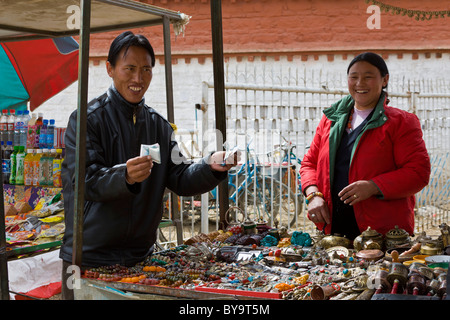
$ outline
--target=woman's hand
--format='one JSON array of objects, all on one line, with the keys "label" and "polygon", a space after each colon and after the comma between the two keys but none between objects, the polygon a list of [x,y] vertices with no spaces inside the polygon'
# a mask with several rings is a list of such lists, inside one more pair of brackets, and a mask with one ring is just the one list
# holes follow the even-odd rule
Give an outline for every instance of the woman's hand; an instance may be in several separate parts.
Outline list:
[{"label": "woman's hand", "polygon": [[331,223],[329,211],[328,207],[325,201],[322,197],[316,196],[315,197],[311,199],[307,206],[308,214],[310,220],[315,223],[324,223],[329,224]]},{"label": "woman's hand", "polygon": [[381,194],[378,188],[374,182],[370,180],[361,180],[350,184],[340,191],[338,195],[343,202],[352,206],[356,203],[367,199],[375,195]]},{"label": "woman's hand", "polygon": [[[309,202],[307,206],[308,216],[311,221],[315,223],[321,223],[330,224],[331,222],[329,211],[327,204],[323,198],[319,196],[314,196]],[[305,194],[309,195],[315,192],[319,191],[316,186],[310,186],[305,190]]]}]

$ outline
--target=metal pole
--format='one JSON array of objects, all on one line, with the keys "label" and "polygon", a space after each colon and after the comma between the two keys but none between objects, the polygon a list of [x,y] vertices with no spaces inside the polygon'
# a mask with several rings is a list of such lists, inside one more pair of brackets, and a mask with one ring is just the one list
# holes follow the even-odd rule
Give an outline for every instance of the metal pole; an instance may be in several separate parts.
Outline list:
[{"label": "metal pole", "polygon": [[86,129],[88,89],[89,53],[90,28],[91,4],[91,0],[81,0],[81,18],[80,35],[78,89],[77,131],[76,142],[75,188],[74,213],[74,236],[73,243],[72,264],[81,267],[82,259],[83,225],[84,203],[85,177],[85,170],[86,148],[85,144],[86,138]]},{"label": "metal pole", "polygon": [[[217,150],[223,150],[223,144],[226,140],[226,125],[225,102],[225,92],[224,73],[223,52],[222,21],[221,0],[211,0],[211,14],[212,36],[213,65],[214,75],[214,92],[215,104],[216,128],[223,137],[217,137]],[[229,206],[228,183],[228,178],[219,184],[219,210],[221,227],[226,227],[225,215]]]},{"label": "metal pole", "polygon": [[173,86],[171,56],[171,49],[170,26],[170,21],[168,17],[164,15],[163,20],[164,47],[165,74],[166,88],[167,114],[168,122],[174,123],[174,111]]},{"label": "metal pole", "polygon": [[[167,114],[167,118],[170,123],[175,123],[174,116],[174,106],[173,89],[172,66],[171,48],[170,25],[170,20],[168,16],[164,16],[163,19],[164,50],[165,72],[166,92]],[[176,221],[179,220],[178,201],[178,196],[173,192],[171,192],[171,200],[172,220]]]},{"label": "metal pole", "polygon": [[[5,209],[3,203],[4,203],[4,199],[3,182],[0,182],[0,189],[2,201],[0,207],[0,300],[9,300],[9,281],[7,259],[6,244],[5,221]],[[0,172],[1,181],[3,181],[3,174],[4,173]]]}]

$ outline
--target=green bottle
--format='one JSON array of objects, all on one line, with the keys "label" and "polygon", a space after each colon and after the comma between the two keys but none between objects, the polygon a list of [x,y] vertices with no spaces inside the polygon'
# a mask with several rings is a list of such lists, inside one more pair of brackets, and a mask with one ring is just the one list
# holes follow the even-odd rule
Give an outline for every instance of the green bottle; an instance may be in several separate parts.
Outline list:
[{"label": "green bottle", "polygon": [[26,155],[24,150],[24,146],[19,146],[19,150],[16,156],[16,171],[15,184],[18,185],[23,185],[24,183],[24,159]]},{"label": "green bottle", "polygon": [[19,148],[18,146],[14,146],[14,150],[12,154],[11,155],[11,173],[9,183],[12,185],[14,185],[16,181],[16,171],[17,166],[16,157],[19,150]]},{"label": "green bottle", "polygon": [[48,174],[48,168],[49,170],[48,163],[48,149],[42,149],[42,156],[39,161],[39,185],[42,186],[47,186],[48,182],[47,184],[48,178],[47,180]]}]

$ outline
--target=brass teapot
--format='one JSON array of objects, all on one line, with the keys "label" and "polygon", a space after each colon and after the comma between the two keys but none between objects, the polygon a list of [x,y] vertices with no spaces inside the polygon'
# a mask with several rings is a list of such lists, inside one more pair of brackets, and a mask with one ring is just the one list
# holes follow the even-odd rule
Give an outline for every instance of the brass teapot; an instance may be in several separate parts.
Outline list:
[{"label": "brass teapot", "polygon": [[375,230],[371,229],[370,225],[362,234],[356,237],[353,242],[354,249],[358,251],[363,250],[383,250],[384,246],[384,244],[383,235]]}]

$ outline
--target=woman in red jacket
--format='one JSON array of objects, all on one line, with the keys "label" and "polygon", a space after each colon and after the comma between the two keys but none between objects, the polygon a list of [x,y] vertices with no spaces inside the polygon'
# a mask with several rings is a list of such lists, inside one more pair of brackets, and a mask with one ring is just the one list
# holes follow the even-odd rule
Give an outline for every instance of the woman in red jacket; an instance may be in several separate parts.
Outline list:
[{"label": "woman in red jacket", "polygon": [[308,152],[303,159],[300,171],[303,191],[306,197],[309,219],[327,234],[339,234],[352,240],[369,227],[383,234],[396,226],[405,229],[411,236],[414,231],[414,220],[415,194],[428,184],[430,173],[430,162],[423,138],[419,120],[416,115],[388,106],[386,89],[389,81],[389,72],[384,60],[377,54],[368,52],[359,55],[353,59],[347,70],[349,95],[336,102],[329,108],[325,109]]}]

